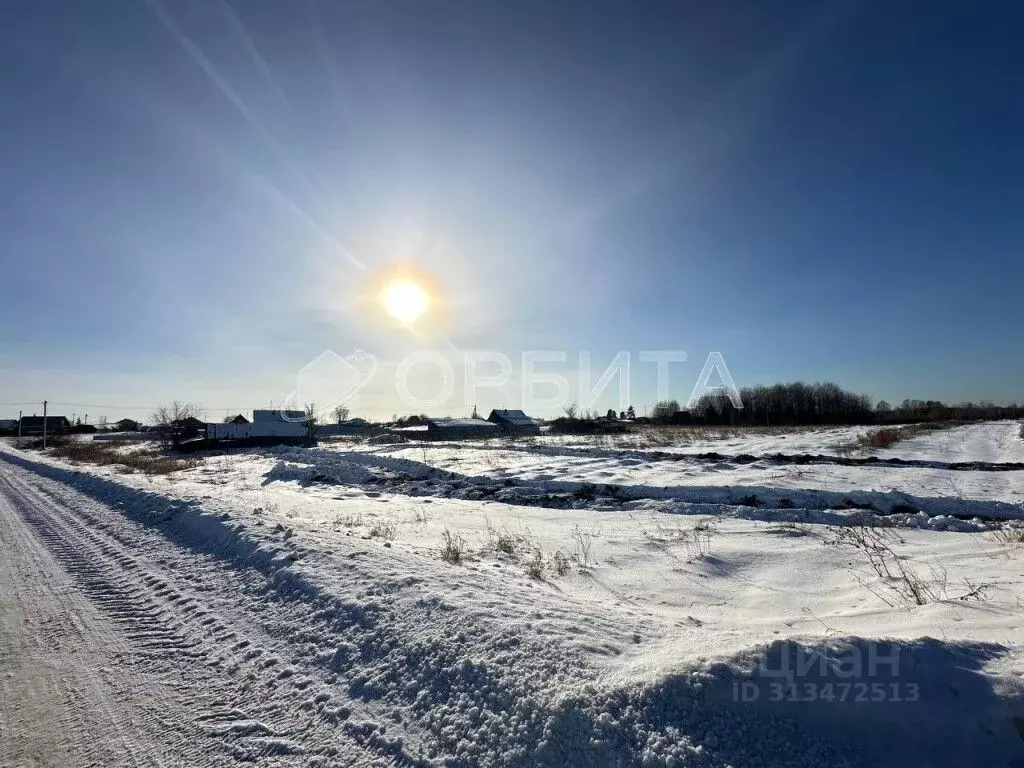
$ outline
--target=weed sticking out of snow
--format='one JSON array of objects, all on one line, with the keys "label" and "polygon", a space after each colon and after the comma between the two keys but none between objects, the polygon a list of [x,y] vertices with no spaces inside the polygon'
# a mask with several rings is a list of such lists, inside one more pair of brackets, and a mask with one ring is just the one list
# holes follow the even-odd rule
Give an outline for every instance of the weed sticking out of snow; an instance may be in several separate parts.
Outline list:
[{"label": "weed sticking out of snow", "polygon": [[336,515],[333,522],[335,527],[342,527],[350,529],[358,528],[362,526],[364,522],[364,518],[362,513],[355,513],[357,514]]},{"label": "weed sticking out of snow", "polygon": [[504,523],[499,529],[493,526],[489,518],[485,516],[485,521],[487,533],[487,549],[514,561],[518,560],[524,552],[533,552],[538,546],[527,528],[518,533],[511,531]]},{"label": "weed sticking out of snow", "polygon": [[573,556],[564,550],[560,549],[555,552],[553,559],[553,567],[556,573],[560,576],[567,576],[571,571],[574,560]]},{"label": "weed sticking out of snow", "polygon": [[583,529],[578,524],[574,526],[571,535],[572,539],[575,545],[575,556],[581,568],[586,568],[593,563],[596,564],[596,560],[594,559],[593,548],[594,541],[600,533],[596,527],[591,529]]},{"label": "weed sticking out of snow", "polygon": [[371,526],[369,532],[370,538],[379,538],[385,541],[391,541],[395,538],[397,527],[392,523],[387,521],[377,520]]},{"label": "weed sticking out of snow", "polygon": [[992,538],[1001,545],[1012,551],[1024,551],[1024,527],[1016,526],[1014,527],[1008,527],[997,530],[992,533]]},{"label": "weed sticking out of snow", "polygon": [[452,564],[459,564],[462,562],[467,546],[465,539],[458,533],[453,534],[447,527],[442,534],[441,551],[441,559]]},{"label": "weed sticking out of snow", "polygon": [[641,534],[647,541],[656,546],[663,547],[671,543],[680,543],[684,545],[687,551],[687,559],[692,560],[707,558],[711,553],[712,547],[712,539],[718,532],[715,522],[710,519],[696,522],[692,527],[686,527],[682,522],[678,522],[673,526],[667,526],[659,523],[652,529],[641,526]]},{"label": "weed sticking out of snow", "polygon": [[834,538],[825,543],[831,545],[851,547],[861,553],[882,585],[882,590],[867,581],[861,580],[862,585],[891,607],[899,605],[922,606],[935,602],[952,601],[985,600],[992,584],[975,584],[965,577],[963,589],[951,594],[946,568],[936,560],[927,564],[927,571],[910,563],[909,558],[896,552],[895,547],[906,543],[893,529],[863,526],[855,527],[831,527]]},{"label": "weed sticking out of snow", "polygon": [[814,535],[809,526],[803,525],[793,522],[783,522],[772,525],[767,529],[768,533],[786,537],[804,537]]},{"label": "weed sticking out of snow", "polygon": [[526,572],[532,578],[538,580],[542,580],[544,576],[545,563],[542,549],[538,545],[533,550],[531,556],[526,562]]}]

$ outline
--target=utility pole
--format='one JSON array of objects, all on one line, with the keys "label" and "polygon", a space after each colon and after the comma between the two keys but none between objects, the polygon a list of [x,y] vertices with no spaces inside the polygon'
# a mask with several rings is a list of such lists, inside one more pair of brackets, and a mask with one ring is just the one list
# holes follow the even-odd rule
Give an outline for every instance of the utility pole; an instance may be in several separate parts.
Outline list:
[{"label": "utility pole", "polygon": [[18,433],[18,437],[17,444],[20,449],[22,440],[22,415],[23,411],[19,410]]},{"label": "utility pole", "polygon": [[43,449],[46,450],[47,436],[47,402],[45,399],[43,402],[44,409],[43,422]]}]

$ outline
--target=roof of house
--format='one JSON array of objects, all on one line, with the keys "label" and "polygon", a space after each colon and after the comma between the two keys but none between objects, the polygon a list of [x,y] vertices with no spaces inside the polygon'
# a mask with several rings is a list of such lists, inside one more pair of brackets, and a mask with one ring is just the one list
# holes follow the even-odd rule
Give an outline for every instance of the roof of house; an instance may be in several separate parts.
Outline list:
[{"label": "roof of house", "polygon": [[64,416],[47,415],[46,417],[40,416],[23,416],[21,422],[22,426],[37,426],[42,427],[45,417],[47,426],[50,426],[61,423],[70,425],[70,421]]},{"label": "roof of house", "polygon": [[124,424],[128,424],[139,425],[141,422],[128,418],[124,418],[119,420],[115,423],[119,425]]},{"label": "roof of house", "polygon": [[519,409],[493,409],[488,418],[489,421],[499,420],[505,423],[520,426],[533,426],[536,422],[525,414],[525,412]]},{"label": "roof of house", "polygon": [[241,414],[237,414],[237,415],[231,418],[228,423],[239,424],[246,424],[250,423],[248,419]]},{"label": "roof of house", "polygon": [[433,428],[452,429],[494,429],[497,425],[481,419],[441,417],[428,419],[428,425]]},{"label": "roof of house", "polygon": [[179,427],[194,427],[196,428],[205,427],[205,422],[191,416],[186,418],[175,420],[172,424]]}]

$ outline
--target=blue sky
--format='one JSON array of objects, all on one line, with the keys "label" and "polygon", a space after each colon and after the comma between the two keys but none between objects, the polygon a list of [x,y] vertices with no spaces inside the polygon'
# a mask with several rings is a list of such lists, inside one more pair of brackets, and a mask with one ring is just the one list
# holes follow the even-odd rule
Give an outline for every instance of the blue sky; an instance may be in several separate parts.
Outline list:
[{"label": "blue sky", "polygon": [[[91,414],[143,414],[169,398],[201,401],[210,414],[279,402],[295,385],[297,370],[325,350],[367,350],[381,361],[379,378],[354,407],[370,417],[406,411],[388,381],[400,359],[416,349],[496,350],[517,361],[524,350],[566,350],[569,379],[580,350],[590,351],[597,375],[621,350],[686,349],[690,361],[673,367],[672,395],[685,400],[709,351],[721,351],[738,385],[786,380],[830,380],[880,398],[1023,400],[1024,52],[1018,44],[1024,13],[1011,3],[899,2],[798,3],[386,2],[171,0],[81,2],[6,3],[0,12],[0,224],[4,233],[0,349],[0,401],[118,405]],[[436,297],[432,310],[410,331],[384,316],[375,299],[382,278],[400,264],[418,274]],[[634,366],[631,398],[637,405],[655,398],[653,366]],[[480,406],[517,405],[515,380],[481,397]],[[435,410],[462,413],[469,404],[456,400]],[[597,405],[619,407],[611,391]]]}]

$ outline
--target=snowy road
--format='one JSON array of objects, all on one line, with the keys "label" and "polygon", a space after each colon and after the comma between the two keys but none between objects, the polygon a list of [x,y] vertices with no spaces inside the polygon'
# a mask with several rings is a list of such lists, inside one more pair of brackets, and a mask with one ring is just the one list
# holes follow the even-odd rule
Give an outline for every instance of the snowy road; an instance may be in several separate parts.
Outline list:
[{"label": "snowy road", "polygon": [[200,556],[189,553],[145,532],[99,504],[66,505],[52,495],[55,484],[0,463],[0,729],[0,765],[11,768],[26,766],[223,766],[262,757],[262,764],[311,764],[311,752],[346,765],[387,764],[382,758],[357,747],[341,728],[311,727],[310,715],[287,690],[295,685],[282,680],[279,665],[262,663],[255,644],[262,639],[257,619],[243,611],[246,573],[241,580]]},{"label": "snowy road", "polygon": [[76,588],[11,504],[23,497],[5,477],[0,490],[0,632],[4,640],[0,664],[3,695],[0,701],[0,762],[4,765],[74,765],[107,764],[146,763],[138,744],[142,729],[129,736],[126,731],[133,728],[133,710],[124,702],[135,686],[131,676],[112,672],[127,650],[117,631]]}]

